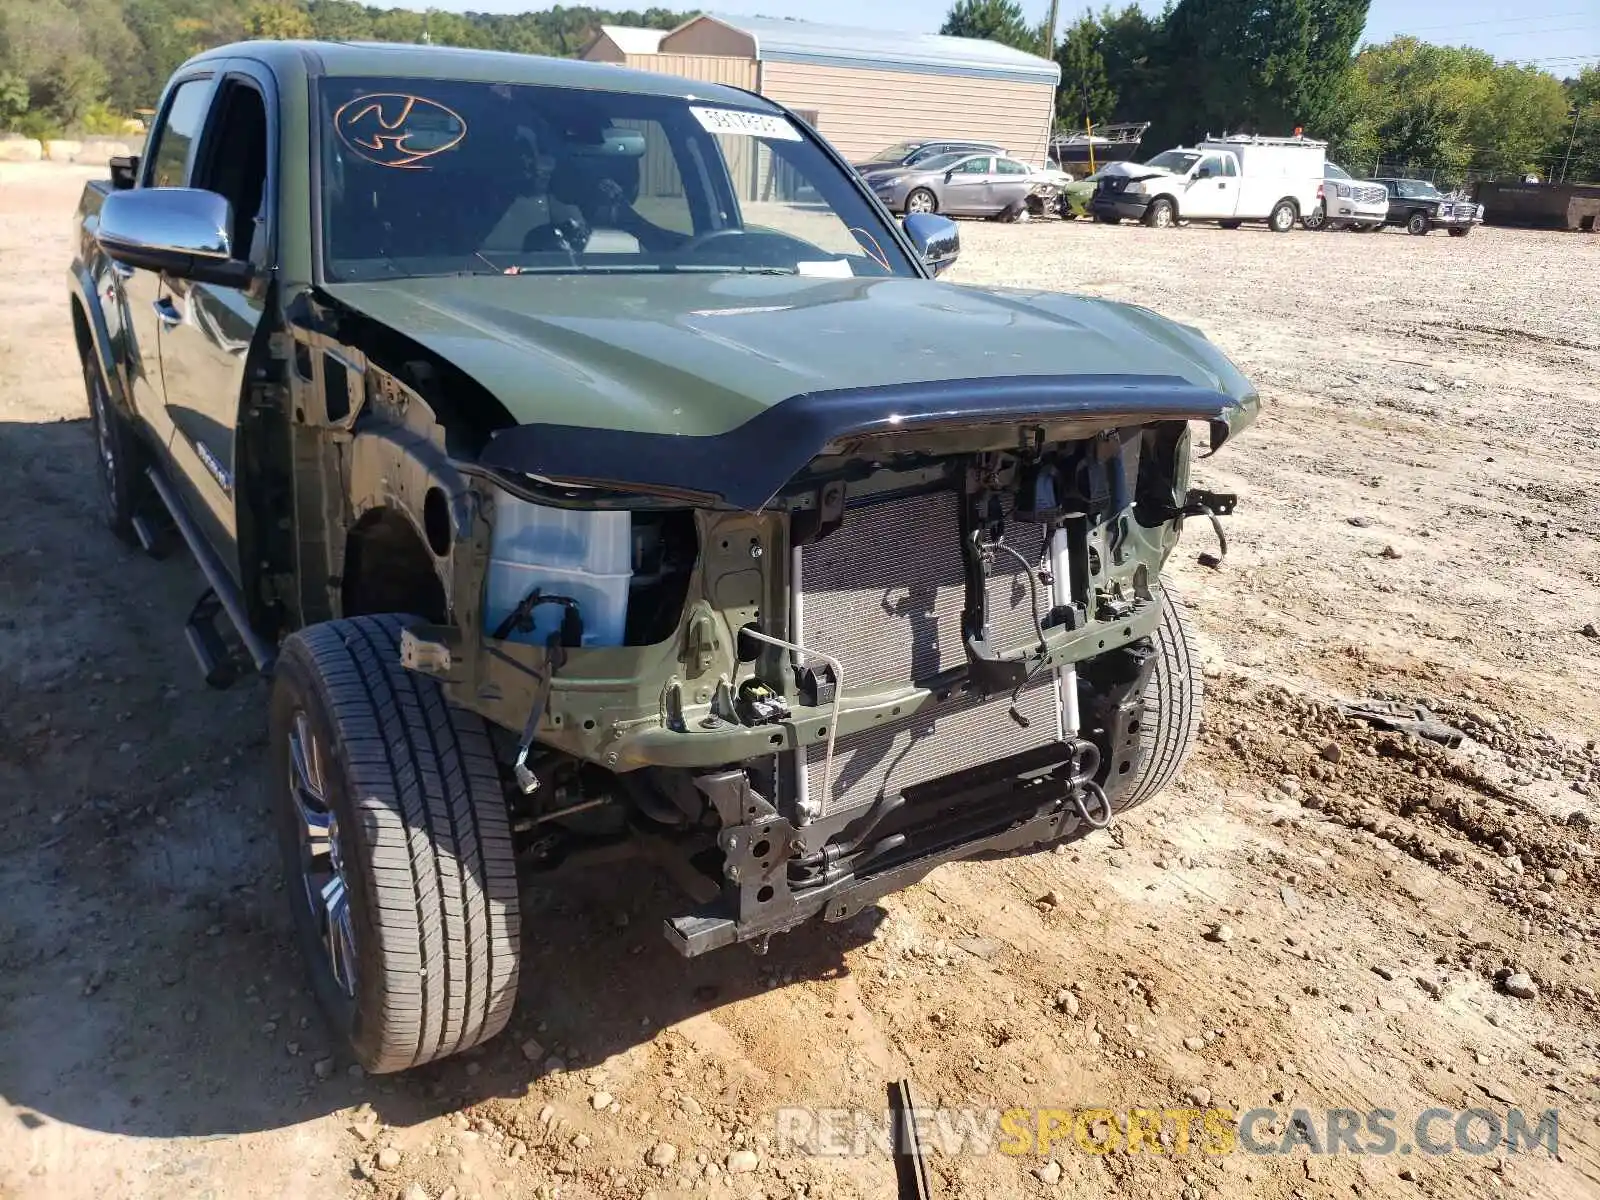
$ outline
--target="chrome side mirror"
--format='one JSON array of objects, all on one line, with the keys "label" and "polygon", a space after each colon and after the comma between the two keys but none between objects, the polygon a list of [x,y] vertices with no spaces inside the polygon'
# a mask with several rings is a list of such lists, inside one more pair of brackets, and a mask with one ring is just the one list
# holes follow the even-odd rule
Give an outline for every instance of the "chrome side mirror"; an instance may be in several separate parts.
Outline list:
[{"label": "chrome side mirror", "polygon": [[250,265],[231,258],[232,207],[228,199],[217,193],[195,188],[138,188],[130,190],[112,190],[103,200],[95,233],[96,240],[110,257],[131,266],[194,281],[243,288],[254,275]]},{"label": "chrome side mirror", "polygon": [[954,221],[941,215],[929,213],[912,213],[904,217],[903,228],[920,255],[936,276],[941,274],[956,262],[960,249],[959,229]]}]

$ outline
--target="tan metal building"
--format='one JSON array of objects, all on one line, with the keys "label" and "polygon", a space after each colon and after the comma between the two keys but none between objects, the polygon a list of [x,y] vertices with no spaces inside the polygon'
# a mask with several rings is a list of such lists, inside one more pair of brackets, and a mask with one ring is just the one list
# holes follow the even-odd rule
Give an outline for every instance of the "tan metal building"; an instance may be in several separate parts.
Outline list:
[{"label": "tan metal building", "polygon": [[583,57],[591,61],[605,61],[621,64],[625,63],[628,55],[653,54],[658,52],[661,40],[666,36],[666,30],[614,25],[601,25],[595,40],[583,51]]},{"label": "tan metal building", "polygon": [[1017,156],[1043,163],[1061,70],[1054,61],[984,40],[839,27],[779,19],[701,15],[662,36],[654,53],[629,50],[643,40],[604,30],[583,57],[742,87],[761,93],[795,110],[851,161],[861,161],[898,141],[940,137],[995,140]]}]

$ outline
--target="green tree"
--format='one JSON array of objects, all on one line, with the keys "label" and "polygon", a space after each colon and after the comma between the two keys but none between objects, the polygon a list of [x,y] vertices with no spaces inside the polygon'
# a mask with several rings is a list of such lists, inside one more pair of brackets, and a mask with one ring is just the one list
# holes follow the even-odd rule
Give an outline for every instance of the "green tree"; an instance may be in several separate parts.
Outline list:
[{"label": "green tree", "polygon": [[313,37],[314,30],[312,18],[305,7],[285,0],[258,0],[247,12],[244,19],[244,33],[249,38],[280,40],[298,40]]},{"label": "green tree", "polygon": [[1333,112],[1336,93],[1348,67],[1367,14],[1368,0],[1180,0],[1165,22],[1169,43],[1169,67],[1190,101],[1184,112],[1174,107],[1167,115],[1185,141],[1207,132],[1235,131],[1285,135],[1297,126],[1314,135],[1322,131]]},{"label": "green tree", "polygon": [[1561,83],[1544,71],[1508,63],[1494,69],[1485,99],[1468,113],[1463,135],[1474,152],[1472,167],[1501,174],[1517,174],[1534,169],[1544,178],[1549,147],[1569,125],[1569,97]]},{"label": "green tree", "polygon": [[1381,45],[1364,49],[1355,61],[1356,70],[1363,75],[1368,107],[1361,120],[1369,123],[1379,156],[1390,163],[1439,169],[1455,177],[1466,170],[1474,157],[1468,131],[1492,97],[1496,65],[1491,55],[1473,48],[1436,46],[1403,35]]},{"label": "green tree", "polygon": [[1031,52],[1038,52],[1042,40],[1037,29],[1028,24],[1017,0],[958,0],[950,10],[940,31],[942,35],[989,40]]},{"label": "green tree", "polygon": [[0,71],[0,130],[9,129],[28,111],[29,91],[27,80],[18,73]]},{"label": "green tree", "polygon": [[1600,183],[1600,67],[1587,67],[1576,78],[1567,80],[1564,85],[1570,106],[1561,131],[1551,149],[1550,159],[1553,177],[1559,177],[1569,181]]},{"label": "green tree", "polygon": [[1115,97],[1111,118],[1117,121],[1156,121],[1168,107],[1166,95],[1172,76],[1168,63],[1168,50],[1164,15],[1161,21],[1153,21],[1134,3],[1119,11],[1105,9],[1100,20],[1102,32],[1099,44],[1106,71],[1108,88]]},{"label": "green tree", "polygon": [[1085,117],[1096,123],[1109,119],[1116,105],[1117,95],[1109,81],[1106,62],[1102,49],[1104,30],[1100,23],[1087,12],[1069,27],[1054,55],[1062,73],[1057,99],[1057,117],[1061,124],[1081,129]]}]

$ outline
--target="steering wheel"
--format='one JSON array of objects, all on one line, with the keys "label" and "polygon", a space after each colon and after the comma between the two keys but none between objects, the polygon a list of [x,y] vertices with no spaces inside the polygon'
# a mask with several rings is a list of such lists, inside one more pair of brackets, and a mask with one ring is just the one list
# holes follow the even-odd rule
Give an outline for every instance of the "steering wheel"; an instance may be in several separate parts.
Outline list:
[{"label": "steering wheel", "polygon": [[717,239],[731,237],[743,237],[748,236],[748,232],[742,228],[724,228],[696,235],[692,237],[680,247],[680,253],[691,253]]},{"label": "steering wheel", "polygon": [[751,239],[768,239],[784,248],[792,248],[803,257],[827,257],[819,248],[799,238],[777,231],[755,228],[726,228],[707,232],[693,237],[678,249],[679,254],[692,255],[703,247],[721,238],[737,237]]}]

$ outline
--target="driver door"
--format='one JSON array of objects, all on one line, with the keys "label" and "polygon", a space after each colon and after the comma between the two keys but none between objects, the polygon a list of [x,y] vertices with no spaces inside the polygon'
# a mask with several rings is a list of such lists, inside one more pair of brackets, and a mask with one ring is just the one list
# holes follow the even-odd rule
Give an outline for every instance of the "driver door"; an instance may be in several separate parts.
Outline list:
[{"label": "driver door", "polygon": [[[154,434],[164,452],[169,446],[172,430],[166,407],[160,345],[162,334],[180,319],[172,300],[171,283],[158,272],[117,263],[112,267],[121,279],[123,296],[127,306],[125,358],[132,400],[139,417]],[[141,188],[184,187],[210,103],[215,81],[211,69],[183,76],[171,87],[149,137],[141,163]]]},{"label": "driver door", "polygon": [[[173,430],[169,451],[182,479],[191,513],[238,579],[235,478],[238,468],[236,438],[246,386],[246,367],[264,314],[264,288],[258,284],[245,288],[175,279],[168,282],[175,319],[161,331],[160,346],[167,415]],[[229,232],[232,258],[254,264],[262,276],[269,265],[270,164],[276,112],[269,83],[252,75],[248,63],[227,61],[203,136],[190,169],[190,185],[225,195],[232,203],[234,224]]]},{"label": "driver door", "polygon": [[993,167],[993,157],[980,155],[965,160],[949,170],[940,201],[940,208],[944,213],[966,215],[985,215],[995,209],[989,197]]},{"label": "driver door", "polygon": [[1185,218],[1200,219],[1225,219],[1233,216],[1237,206],[1239,180],[1236,174],[1229,175],[1228,171],[1233,168],[1232,160],[1220,155],[1206,155],[1196,166],[1185,193],[1181,213]]}]

